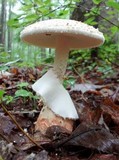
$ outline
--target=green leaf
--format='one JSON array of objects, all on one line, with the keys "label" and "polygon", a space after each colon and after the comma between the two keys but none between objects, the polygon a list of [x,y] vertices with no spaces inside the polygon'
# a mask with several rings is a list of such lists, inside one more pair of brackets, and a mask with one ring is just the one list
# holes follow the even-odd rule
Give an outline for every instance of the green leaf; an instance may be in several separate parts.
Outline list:
[{"label": "green leaf", "polygon": [[24,82],[17,84],[17,87],[24,88],[22,87],[26,87],[30,84],[27,82]]},{"label": "green leaf", "polygon": [[66,89],[68,86],[73,86],[75,84],[76,80],[75,78],[71,76],[72,77],[70,77],[66,80],[64,80],[63,84]]},{"label": "green leaf", "polygon": [[39,98],[39,96],[35,95],[34,95],[31,97],[35,100],[38,100]]},{"label": "green leaf", "polygon": [[0,90],[0,99],[2,99],[4,94],[5,94],[5,91],[4,90]]},{"label": "green leaf", "polygon": [[39,16],[40,15],[33,14],[29,14],[24,18],[27,19],[29,21],[33,21],[37,19]]},{"label": "green leaf", "polygon": [[20,27],[19,26],[19,19],[15,18],[13,19],[11,19],[7,22],[8,26],[16,28]]},{"label": "green leaf", "polygon": [[7,66],[0,66],[0,72],[3,71],[5,71],[9,69],[9,67]]},{"label": "green leaf", "polygon": [[91,25],[93,25],[91,24],[95,22],[96,24],[95,20],[95,17],[91,17],[89,18],[84,22]]},{"label": "green leaf", "polygon": [[8,104],[10,103],[13,102],[14,98],[11,96],[10,96],[7,95],[3,97],[3,101],[7,102],[5,103]]},{"label": "green leaf", "polygon": [[[10,59],[10,54],[9,54],[6,52],[0,52],[0,58],[1,62],[6,63],[4,62],[8,62],[9,57]],[[3,65],[4,65],[4,64],[3,63]]]},{"label": "green leaf", "polygon": [[109,29],[111,30],[113,34],[115,34],[119,32],[119,29],[115,26],[113,26]]},{"label": "green leaf", "polygon": [[106,4],[110,7],[114,8],[115,9],[119,10],[119,3],[114,1],[115,0],[109,0]]},{"label": "green leaf", "polygon": [[47,63],[52,63],[53,61],[53,57],[50,56],[50,57],[47,58],[47,56],[44,60],[44,62]]},{"label": "green leaf", "polygon": [[26,90],[22,89],[19,89],[21,90],[17,90],[15,93],[15,96],[18,97],[31,97],[32,95],[32,93]]},{"label": "green leaf", "polygon": [[98,5],[98,4],[102,2],[102,0],[93,0],[93,3]]}]

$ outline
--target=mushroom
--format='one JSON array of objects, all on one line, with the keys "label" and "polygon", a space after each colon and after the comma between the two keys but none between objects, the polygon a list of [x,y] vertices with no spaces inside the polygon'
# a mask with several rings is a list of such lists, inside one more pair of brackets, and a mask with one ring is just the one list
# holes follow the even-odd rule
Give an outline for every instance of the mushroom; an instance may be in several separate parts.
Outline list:
[{"label": "mushroom", "polygon": [[52,125],[59,125],[65,127],[68,131],[72,131],[73,127],[73,122],[74,120],[79,118],[75,107],[67,90],[62,86],[63,79],[66,69],[69,52],[70,50],[74,49],[93,48],[101,45],[104,41],[104,37],[102,33],[97,29],[93,27],[78,21],[73,20],[59,19],[49,19],[51,20],[46,20],[38,22],[37,22],[26,27],[21,33],[21,38],[23,41],[33,45],[49,48],[55,48],[56,50],[53,68],[48,70],[48,72],[44,75],[32,85],[33,90],[39,95],[43,98],[45,104],[46,104],[42,109],[40,114],[36,122],[36,130],[40,130],[43,133],[45,133],[47,128]]}]

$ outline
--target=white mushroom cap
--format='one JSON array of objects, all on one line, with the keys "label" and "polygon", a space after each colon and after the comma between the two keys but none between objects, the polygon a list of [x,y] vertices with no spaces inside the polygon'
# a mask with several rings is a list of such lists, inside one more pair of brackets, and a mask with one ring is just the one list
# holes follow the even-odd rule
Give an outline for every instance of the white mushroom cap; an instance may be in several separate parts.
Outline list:
[{"label": "white mushroom cap", "polygon": [[93,27],[78,21],[73,20],[59,19],[49,19],[51,20],[46,20],[34,23],[35,24],[30,25],[24,29],[21,33],[21,39],[26,42],[30,44],[32,44],[38,46],[51,48],[55,48],[57,44],[57,40],[61,35],[67,38],[68,40],[68,45],[70,48],[71,49],[88,48],[92,48],[100,45],[103,44],[104,40],[104,37],[102,33],[97,29],[96,29]]}]

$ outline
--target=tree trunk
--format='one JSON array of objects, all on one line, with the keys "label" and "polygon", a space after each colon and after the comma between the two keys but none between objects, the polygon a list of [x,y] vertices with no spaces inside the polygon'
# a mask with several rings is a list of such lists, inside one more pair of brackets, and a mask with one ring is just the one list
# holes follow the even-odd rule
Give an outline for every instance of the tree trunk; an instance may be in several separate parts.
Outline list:
[{"label": "tree trunk", "polygon": [[[82,21],[82,22],[86,20],[86,19],[85,15],[87,11],[91,11],[90,10],[94,5],[92,1],[86,0],[81,1],[83,2],[78,2],[76,3],[76,7],[72,13],[71,17],[70,18],[78,21]],[[94,48],[96,49],[92,49],[91,52],[91,59],[93,62],[97,60],[98,58],[98,48]],[[97,15],[95,15],[95,20],[97,23],[97,25],[93,26],[97,28],[98,26],[99,16]]]},{"label": "tree trunk", "polygon": [[[7,47],[8,52],[11,52],[12,38],[12,34],[11,29],[8,25],[8,35],[7,42],[8,40]],[[12,15],[11,12],[11,2],[9,2],[9,12],[8,19],[10,20]]]},{"label": "tree trunk", "polygon": [[6,25],[6,0],[2,0],[1,6],[1,10],[0,21],[0,47],[1,45],[0,50],[0,51],[4,51],[5,47],[5,39]]}]

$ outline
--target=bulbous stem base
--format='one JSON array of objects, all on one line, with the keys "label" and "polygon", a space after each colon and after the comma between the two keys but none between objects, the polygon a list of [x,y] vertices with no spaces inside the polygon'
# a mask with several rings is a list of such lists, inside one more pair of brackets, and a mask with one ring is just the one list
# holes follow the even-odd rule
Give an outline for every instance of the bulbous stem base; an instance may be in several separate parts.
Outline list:
[{"label": "bulbous stem base", "polygon": [[71,119],[66,119],[68,118],[65,119],[60,116],[56,115],[49,107],[45,106],[42,108],[42,109],[40,114],[37,120],[35,126],[35,130],[37,130],[35,131],[40,130],[41,133],[44,134],[45,134],[49,126],[50,127],[54,125],[58,126],[63,127],[69,132],[72,132],[73,128],[73,120]]}]

